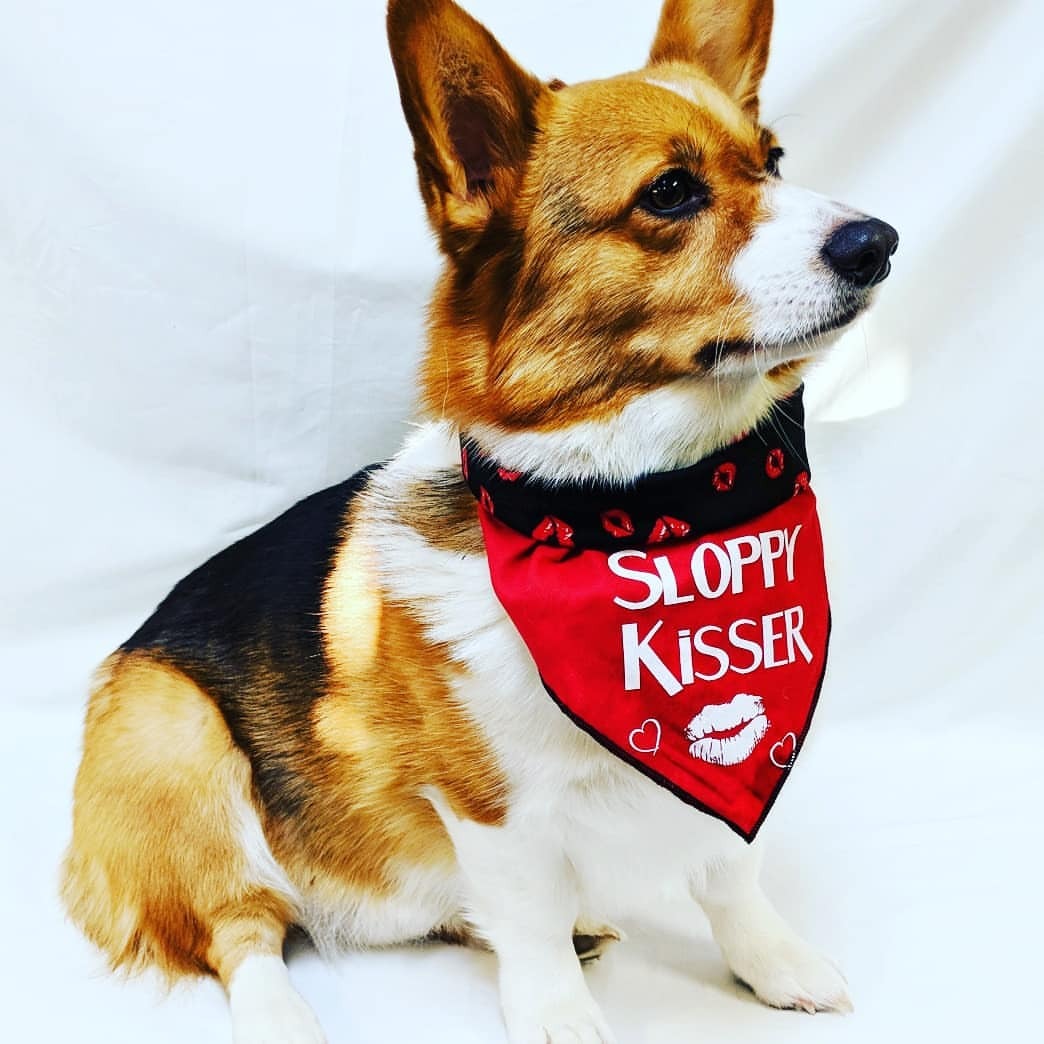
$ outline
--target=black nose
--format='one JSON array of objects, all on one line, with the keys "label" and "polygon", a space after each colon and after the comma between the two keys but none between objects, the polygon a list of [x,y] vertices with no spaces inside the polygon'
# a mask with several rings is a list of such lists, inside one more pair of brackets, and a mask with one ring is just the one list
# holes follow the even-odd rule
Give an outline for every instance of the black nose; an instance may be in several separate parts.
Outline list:
[{"label": "black nose", "polygon": [[899,236],[895,229],[886,223],[877,219],[871,218],[845,223],[832,233],[822,248],[822,256],[830,267],[844,280],[860,288],[867,288],[880,282],[888,275],[891,268],[889,258],[897,248]]}]

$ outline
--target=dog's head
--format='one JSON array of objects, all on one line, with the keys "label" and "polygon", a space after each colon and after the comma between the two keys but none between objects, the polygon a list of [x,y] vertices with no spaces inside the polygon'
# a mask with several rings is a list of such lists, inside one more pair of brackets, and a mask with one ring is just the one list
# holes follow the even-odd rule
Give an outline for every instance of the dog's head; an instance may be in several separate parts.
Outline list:
[{"label": "dog's head", "polygon": [[405,114],[413,136],[421,191],[448,264],[434,297],[423,390],[428,408],[472,432],[516,466],[542,471],[548,454],[563,466],[613,477],[683,462],[738,434],[798,385],[803,370],[869,302],[875,285],[887,275],[897,233],[884,223],[780,180],[782,149],[773,132],[759,122],[758,89],[768,59],[772,0],[667,0],[647,66],[635,73],[570,86],[542,82],[518,67],[486,29],[449,0],[391,0],[388,31]]}]

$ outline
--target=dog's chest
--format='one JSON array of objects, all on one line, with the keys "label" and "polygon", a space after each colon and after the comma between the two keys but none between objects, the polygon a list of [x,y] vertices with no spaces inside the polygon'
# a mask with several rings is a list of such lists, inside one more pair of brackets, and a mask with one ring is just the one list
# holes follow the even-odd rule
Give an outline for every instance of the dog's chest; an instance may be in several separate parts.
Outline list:
[{"label": "dog's chest", "polygon": [[561,849],[576,869],[585,904],[607,916],[641,905],[657,882],[684,881],[708,862],[719,859],[744,844],[726,826],[686,805],[599,745],[569,720],[547,694],[526,647],[495,596],[484,556],[459,554],[433,547],[406,526],[386,531],[381,542],[382,579],[392,597],[408,598],[421,616],[428,636],[448,648],[454,661],[464,669],[453,685],[453,693],[493,752],[510,791],[509,820]]}]

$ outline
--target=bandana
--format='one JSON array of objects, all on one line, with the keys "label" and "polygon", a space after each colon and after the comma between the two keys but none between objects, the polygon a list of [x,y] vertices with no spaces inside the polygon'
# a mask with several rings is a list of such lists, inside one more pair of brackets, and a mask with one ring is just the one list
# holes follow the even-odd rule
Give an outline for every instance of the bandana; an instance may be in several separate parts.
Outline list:
[{"label": "bandana", "polygon": [[645,476],[628,485],[594,484],[554,485],[499,467],[466,438],[462,440],[463,475],[477,499],[493,589],[531,653],[548,694],[575,723],[606,748],[687,803],[723,821],[748,841],[754,839],[800,751],[817,701],[825,669],[830,624],[821,535],[805,453],[803,408],[800,389],[746,436],[689,468]]}]

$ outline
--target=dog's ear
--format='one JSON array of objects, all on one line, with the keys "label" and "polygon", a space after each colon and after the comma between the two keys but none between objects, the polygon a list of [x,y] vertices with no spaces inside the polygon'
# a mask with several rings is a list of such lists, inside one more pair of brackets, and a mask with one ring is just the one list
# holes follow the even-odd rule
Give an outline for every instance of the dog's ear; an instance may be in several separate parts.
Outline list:
[{"label": "dog's ear", "polygon": [[388,9],[388,34],[403,110],[414,140],[420,188],[433,225],[448,252],[456,253],[483,231],[492,216],[512,199],[535,132],[535,110],[540,93],[547,89],[537,79],[519,68],[486,28],[450,0],[391,0]]},{"label": "dog's ear", "polygon": [[666,0],[650,55],[650,64],[668,61],[684,61],[701,65],[737,103],[755,119],[758,114],[758,91],[767,63],[773,16],[773,0]]}]

